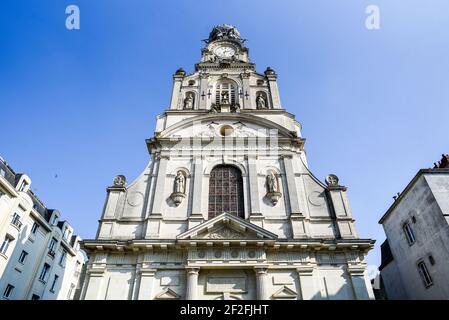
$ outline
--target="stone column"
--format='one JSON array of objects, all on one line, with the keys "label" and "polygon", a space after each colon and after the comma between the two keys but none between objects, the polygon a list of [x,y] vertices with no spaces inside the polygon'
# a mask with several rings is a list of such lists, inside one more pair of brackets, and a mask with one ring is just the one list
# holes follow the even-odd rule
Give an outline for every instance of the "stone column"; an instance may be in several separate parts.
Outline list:
[{"label": "stone column", "polygon": [[315,285],[313,275],[313,267],[309,266],[298,267],[297,270],[298,276],[300,289],[298,293],[300,295],[300,299],[305,300],[319,299],[321,296],[320,292],[318,291]]},{"label": "stone column", "polygon": [[153,292],[152,291],[154,277],[157,271],[156,269],[142,269],[139,271],[140,275],[140,283],[138,291],[137,299],[140,300],[151,300]]},{"label": "stone column", "polygon": [[256,267],[254,268],[256,275],[257,296],[257,300],[267,300],[269,299],[268,286],[268,278],[267,267]]},{"label": "stone column", "polygon": [[186,287],[186,291],[185,300],[197,300],[198,298],[198,279],[200,268],[196,267],[188,267],[187,269],[186,267],[187,276]]}]

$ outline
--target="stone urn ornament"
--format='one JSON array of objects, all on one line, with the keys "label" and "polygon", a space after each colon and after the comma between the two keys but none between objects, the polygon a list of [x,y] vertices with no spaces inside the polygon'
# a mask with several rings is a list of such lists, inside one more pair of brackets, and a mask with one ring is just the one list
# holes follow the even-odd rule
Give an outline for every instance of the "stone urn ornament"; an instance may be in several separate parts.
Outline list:
[{"label": "stone urn ornament", "polygon": [[279,190],[279,186],[277,178],[273,172],[269,172],[267,176],[266,177],[266,182],[267,192],[266,196],[272,203],[275,206],[279,200],[281,198],[282,194]]},{"label": "stone urn ornament", "polygon": [[185,175],[182,171],[178,171],[174,181],[174,188],[173,192],[170,197],[172,199],[176,206],[179,206],[182,202],[185,197],[186,197],[185,193],[186,179]]}]

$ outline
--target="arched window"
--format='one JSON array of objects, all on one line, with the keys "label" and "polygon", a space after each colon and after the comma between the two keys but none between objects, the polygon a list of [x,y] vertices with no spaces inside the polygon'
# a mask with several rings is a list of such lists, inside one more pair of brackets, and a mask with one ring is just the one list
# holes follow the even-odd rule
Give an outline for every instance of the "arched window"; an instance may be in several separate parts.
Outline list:
[{"label": "arched window", "polygon": [[231,104],[231,105],[236,103],[236,85],[231,82],[221,82],[216,85],[215,100],[217,101],[215,101],[217,105],[224,104]]},{"label": "arched window", "polygon": [[209,202],[208,215],[209,219],[213,218],[224,212],[236,215],[244,219],[243,185],[242,176],[240,170],[233,166],[225,165],[219,165],[211,170],[209,184]]}]

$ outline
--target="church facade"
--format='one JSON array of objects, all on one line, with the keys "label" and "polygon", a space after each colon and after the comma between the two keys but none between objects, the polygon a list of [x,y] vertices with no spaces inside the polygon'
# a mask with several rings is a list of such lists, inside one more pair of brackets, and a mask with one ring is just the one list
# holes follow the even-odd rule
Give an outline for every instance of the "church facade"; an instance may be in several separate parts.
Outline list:
[{"label": "church facade", "polygon": [[128,184],[124,176],[117,176],[107,191],[107,197],[95,239],[82,241],[89,258],[81,299],[297,299],[374,299],[366,269],[365,256],[374,244],[374,240],[359,238],[348,202],[345,187],[339,184],[338,176],[329,175],[323,184],[308,169],[300,124],[282,106],[278,89],[276,72],[270,68],[259,74],[249,58],[249,51],[236,28],[228,24],[214,27],[201,51],[201,60],[190,74],[179,68],[173,76],[173,88],[169,109],[158,116],[154,137],[146,140],[150,157],[149,164],[136,180]]}]

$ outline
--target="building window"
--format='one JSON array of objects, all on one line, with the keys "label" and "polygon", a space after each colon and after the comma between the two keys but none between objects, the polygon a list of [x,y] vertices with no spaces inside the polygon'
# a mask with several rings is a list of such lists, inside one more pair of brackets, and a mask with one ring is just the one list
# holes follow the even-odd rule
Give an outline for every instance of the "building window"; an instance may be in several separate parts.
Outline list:
[{"label": "building window", "polygon": [[55,255],[55,248],[57,241],[55,238],[52,238],[49,245],[48,250],[49,248],[48,252],[48,256],[49,254],[53,259]]},{"label": "building window", "polygon": [[1,167],[0,169],[0,175],[4,177],[6,176],[6,174],[5,169],[4,171]]},{"label": "building window", "polygon": [[412,229],[409,223],[405,223],[403,226],[403,229],[407,239],[409,245],[413,245],[411,244],[415,243],[415,237]]},{"label": "building window", "polygon": [[50,290],[52,292],[54,292],[55,288],[56,285],[59,277],[58,275],[54,275],[54,277]]},{"label": "building window", "polygon": [[31,298],[31,300],[40,300],[40,296],[35,294],[33,294]]},{"label": "building window", "polygon": [[67,252],[66,250],[63,250],[60,258],[59,264],[64,267],[65,265],[66,258]]},{"label": "building window", "polygon": [[424,283],[427,288],[433,284],[431,277],[425,264],[424,261],[422,261],[418,263],[418,266],[419,272]]},{"label": "building window", "polygon": [[21,220],[20,222],[20,218],[21,218],[19,214],[15,213],[14,214],[12,218],[11,223],[12,224],[15,226],[20,230],[22,225]]},{"label": "building window", "polygon": [[40,275],[39,278],[40,281],[45,282],[46,277],[50,268],[50,264],[49,266],[47,263],[45,263],[42,270]]},{"label": "building window", "polygon": [[4,290],[3,296],[4,298],[8,298],[10,297],[12,292],[14,288],[14,286],[10,284],[9,283],[6,287],[5,292]]},{"label": "building window", "polygon": [[244,219],[243,187],[243,182],[240,170],[233,166],[221,165],[214,168],[210,173],[209,188],[209,194],[208,215],[209,219],[213,218],[224,212],[236,215]]},{"label": "building window", "polygon": [[26,258],[28,254],[29,253],[23,250],[22,251],[20,255],[18,261],[20,262],[18,263],[24,264]]},{"label": "building window", "polygon": [[224,104],[234,104],[236,103],[235,98],[236,86],[233,84],[229,82],[221,82],[223,83],[218,83],[216,86],[216,103],[217,105]]},{"label": "building window", "polygon": [[24,180],[23,180],[20,186],[19,191],[24,191],[25,189],[28,185],[28,183]]},{"label": "building window", "polygon": [[11,242],[11,238],[7,236],[6,236],[0,247],[0,253],[6,255],[10,242]]},{"label": "building window", "polygon": [[36,234],[37,230],[39,229],[39,225],[35,222],[34,221],[32,228],[31,227],[31,232],[32,234]]},{"label": "building window", "polygon": [[429,255],[429,261],[431,265],[435,265],[435,260],[433,256],[431,255]]},{"label": "building window", "polygon": [[59,217],[58,217],[56,214],[53,218],[52,224],[55,225],[56,225]]}]

